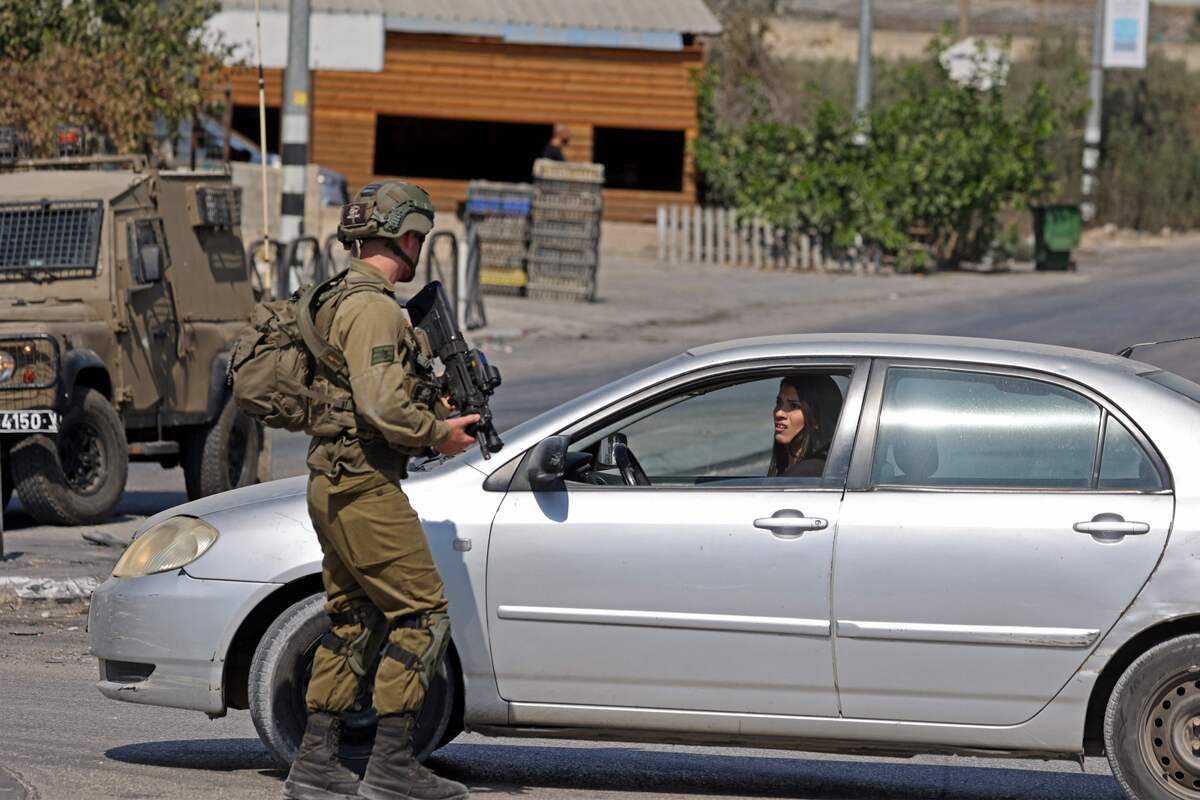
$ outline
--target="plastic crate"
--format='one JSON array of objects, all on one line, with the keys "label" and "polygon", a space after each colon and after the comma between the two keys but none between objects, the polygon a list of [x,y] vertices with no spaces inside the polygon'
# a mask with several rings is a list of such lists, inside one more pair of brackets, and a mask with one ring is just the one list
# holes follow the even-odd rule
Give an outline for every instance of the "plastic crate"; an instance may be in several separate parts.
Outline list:
[{"label": "plastic crate", "polygon": [[555,246],[553,243],[535,242],[530,247],[530,259],[547,264],[560,264],[565,266],[594,267],[598,262],[598,253],[595,248],[579,249]]},{"label": "plastic crate", "polygon": [[602,164],[583,162],[568,162],[549,159],[538,159],[534,161],[533,174],[535,180],[552,180],[569,181],[596,184],[603,184],[605,177],[605,170]]},{"label": "plastic crate", "polygon": [[505,183],[482,181],[473,181],[468,184],[466,211],[469,215],[499,215],[522,216],[528,215],[534,195],[534,187],[529,184]]},{"label": "plastic crate", "polygon": [[557,180],[539,180],[536,184],[536,189],[543,194],[583,194],[601,197],[601,190],[600,185],[575,181]]},{"label": "plastic crate", "polygon": [[480,269],[524,269],[526,261],[525,253],[518,256],[496,257],[480,257]]},{"label": "plastic crate", "polygon": [[603,209],[603,196],[597,193],[562,192],[558,191],[543,191],[539,189],[534,199],[533,209],[536,211],[547,210],[588,211],[597,214]]},{"label": "plastic crate", "polygon": [[530,226],[527,216],[518,216],[503,215],[499,216],[489,216],[479,219],[471,220],[471,228],[482,240],[491,241],[499,240],[518,241],[524,241],[528,235]]},{"label": "plastic crate", "polygon": [[524,241],[479,239],[479,255],[483,260],[495,259],[523,258],[526,253],[526,247]]},{"label": "plastic crate", "polygon": [[501,268],[481,267],[480,274],[480,285],[487,286],[523,287],[528,283],[528,275],[522,267],[510,268]]},{"label": "plastic crate", "polygon": [[584,237],[598,240],[600,233],[600,221],[593,216],[559,220],[542,216],[535,211],[534,220],[531,231],[533,237]]}]

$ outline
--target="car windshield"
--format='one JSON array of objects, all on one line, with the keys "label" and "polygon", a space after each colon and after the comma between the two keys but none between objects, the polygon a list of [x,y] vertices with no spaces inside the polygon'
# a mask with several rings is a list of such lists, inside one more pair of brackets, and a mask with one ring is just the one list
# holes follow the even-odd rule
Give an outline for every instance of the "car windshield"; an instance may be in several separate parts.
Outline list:
[{"label": "car windshield", "polygon": [[1186,397],[1196,403],[1200,403],[1200,385],[1176,374],[1165,370],[1156,372],[1143,374],[1142,377],[1166,387]]}]

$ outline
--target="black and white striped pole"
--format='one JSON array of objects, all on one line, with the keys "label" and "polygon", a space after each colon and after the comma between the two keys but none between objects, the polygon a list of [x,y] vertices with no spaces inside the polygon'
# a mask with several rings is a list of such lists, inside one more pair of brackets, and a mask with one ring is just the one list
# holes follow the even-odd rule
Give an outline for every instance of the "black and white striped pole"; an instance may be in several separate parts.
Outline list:
[{"label": "black and white striped pole", "polygon": [[[308,154],[310,107],[309,36],[310,0],[290,0],[288,57],[284,80],[284,101],[281,143],[282,187],[279,238],[282,252],[288,251],[287,245],[302,236],[304,231],[305,176]],[[300,285],[300,266],[291,264],[281,264],[281,273],[275,283],[275,297],[280,298],[287,297],[293,287]]]}]

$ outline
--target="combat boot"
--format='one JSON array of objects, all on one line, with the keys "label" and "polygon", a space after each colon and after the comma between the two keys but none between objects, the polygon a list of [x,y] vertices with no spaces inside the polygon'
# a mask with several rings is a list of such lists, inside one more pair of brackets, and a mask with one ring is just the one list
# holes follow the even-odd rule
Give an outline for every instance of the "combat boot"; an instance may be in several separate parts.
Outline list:
[{"label": "combat boot", "polygon": [[357,797],[358,776],[341,763],[337,756],[342,733],[342,720],[335,715],[327,712],[311,712],[308,717],[307,726],[296,757],[291,766],[284,788],[284,797],[293,800],[344,800]]},{"label": "combat boot", "polygon": [[372,753],[362,782],[359,786],[359,797],[375,800],[463,800],[470,796],[467,787],[459,783],[441,778],[417,761],[413,753],[412,733],[415,722],[413,714],[395,714],[380,717]]}]

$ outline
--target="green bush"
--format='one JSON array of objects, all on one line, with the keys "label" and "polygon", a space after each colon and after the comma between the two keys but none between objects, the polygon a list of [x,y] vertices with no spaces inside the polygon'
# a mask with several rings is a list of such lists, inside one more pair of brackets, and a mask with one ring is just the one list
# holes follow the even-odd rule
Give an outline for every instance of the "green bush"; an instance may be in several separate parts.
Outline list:
[{"label": "green bush", "polygon": [[699,82],[701,131],[693,153],[709,200],[734,206],[743,215],[763,217],[772,224],[809,229],[834,248],[848,248],[859,238],[888,252],[902,253],[913,234],[925,239],[937,259],[951,263],[981,256],[995,238],[1001,209],[1026,204],[1048,190],[1054,174],[1048,146],[1054,137],[1056,116],[1050,91],[1038,82],[1016,103],[1000,87],[981,92],[952,82],[935,57],[945,43],[935,39],[927,61],[898,68],[889,95],[878,100],[860,126],[845,107],[828,100],[818,103],[809,123],[801,125],[770,118],[763,106],[755,107],[744,124],[724,124],[715,108],[721,74],[710,70]]}]

